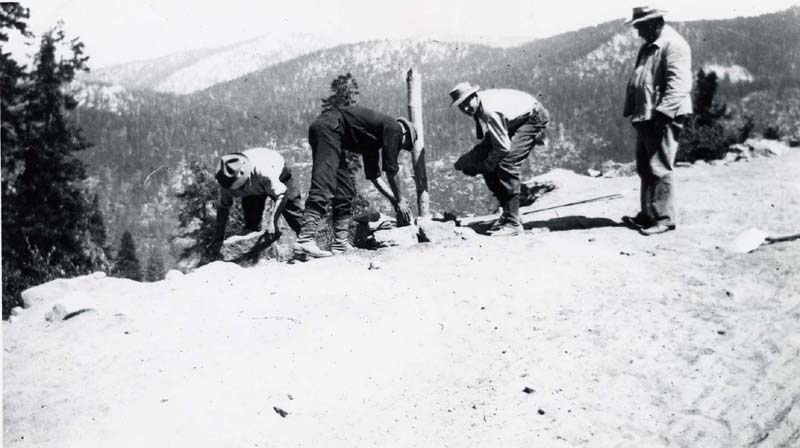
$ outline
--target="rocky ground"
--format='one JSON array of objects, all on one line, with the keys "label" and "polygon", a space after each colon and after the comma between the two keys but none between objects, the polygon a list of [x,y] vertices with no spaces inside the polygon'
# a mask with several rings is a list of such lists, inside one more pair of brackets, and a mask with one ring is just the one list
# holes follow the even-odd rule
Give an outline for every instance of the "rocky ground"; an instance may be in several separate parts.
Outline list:
[{"label": "rocky ground", "polygon": [[744,255],[727,250],[736,235],[753,226],[775,235],[800,232],[800,149],[777,156],[714,166],[700,164],[678,170],[680,222],[678,231],[646,238],[616,224],[620,216],[636,210],[638,178],[593,178],[554,173],[563,186],[536,203],[544,207],[617,192],[624,198],[530,214],[525,236],[504,239],[468,235],[447,241],[373,251],[296,264],[268,262],[247,269],[219,262],[151,285],[99,276],[55,281],[27,292],[31,306],[3,324],[4,350],[3,430],[5,447],[229,446],[234,447],[345,446],[743,447],[792,447],[800,444],[800,241],[769,245]]}]

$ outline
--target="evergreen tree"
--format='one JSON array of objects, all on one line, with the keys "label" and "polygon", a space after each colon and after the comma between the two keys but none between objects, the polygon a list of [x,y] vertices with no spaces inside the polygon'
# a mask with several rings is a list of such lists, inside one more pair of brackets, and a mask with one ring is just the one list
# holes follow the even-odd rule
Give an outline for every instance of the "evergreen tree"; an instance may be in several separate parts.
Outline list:
[{"label": "evergreen tree", "polygon": [[719,104],[714,102],[718,87],[718,76],[714,71],[706,72],[701,69],[697,74],[693,99],[693,109],[699,125],[708,126],[712,126],[715,121],[727,114],[727,106],[725,103]]},{"label": "evergreen tree", "polygon": [[136,252],[136,246],[133,237],[129,231],[125,231],[121,237],[120,246],[112,273],[115,277],[127,278],[132,280],[141,281],[142,277],[141,265]]},{"label": "evergreen tree", "polygon": [[[103,264],[106,255],[92,242],[89,221],[91,204],[87,199],[83,182],[86,178],[83,164],[74,153],[89,147],[69,115],[78,104],[63,87],[73,80],[78,71],[86,70],[82,44],[77,40],[67,41],[59,25],[42,36],[40,48],[34,59],[34,69],[29,73],[6,53],[2,54],[3,119],[2,152],[3,176],[2,218],[3,234],[3,310],[5,319],[13,306],[19,305],[19,292],[28,287],[55,278],[87,273]],[[0,40],[7,40],[6,28],[15,28],[27,36],[24,20],[28,17],[27,10],[14,4],[3,3],[0,18]],[[65,53],[69,58],[56,56]]]},{"label": "evergreen tree", "polygon": [[718,76],[712,71],[707,73],[702,69],[697,72],[693,94],[693,105],[694,113],[686,123],[679,139],[679,151],[675,160],[693,162],[697,160],[711,160],[723,158],[728,149],[729,145],[736,142],[742,132],[735,135],[727,131],[721,120],[730,117],[725,103],[720,104],[715,102],[718,85]]},{"label": "evergreen tree", "polygon": [[[327,111],[340,107],[358,104],[358,99],[359,91],[358,84],[354,77],[349,72],[344,75],[339,76],[331,82],[330,88],[332,93],[328,98],[322,99],[322,113]],[[362,165],[361,156],[355,152],[345,151],[347,162],[355,185],[357,185],[357,172],[361,169]]]},{"label": "evergreen tree", "polygon": [[[219,187],[212,175],[197,159],[189,162],[189,171],[183,182],[183,190],[175,195],[180,202],[178,218],[179,226],[176,237],[190,241],[190,243],[185,245],[178,257],[183,260],[199,257],[201,264],[213,261],[215,257],[213,246],[216,228],[216,220],[215,205],[219,195]],[[231,210],[229,221],[236,223],[243,221],[241,207],[235,205]]]},{"label": "evergreen tree", "polygon": [[357,82],[350,72],[339,76],[331,82],[331,94],[328,98],[322,99],[322,111],[324,112],[339,107],[358,104],[359,87]]},{"label": "evergreen tree", "polygon": [[145,272],[145,280],[149,282],[155,282],[164,279],[165,275],[165,270],[164,261],[160,251],[155,249],[151,251],[147,264]]},{"label": "evergreen tree", "polygon": [[[24,86],[28,79],[28,73],[10,55],[0,49],[0,98],[2,121],[2,152],[2,196],[3,202],[7,202],[13,193],[16,178],[21,170],[21,160],[20,153],[23,146],[21,141],[25,133],[24,120]],[[29,16],[29,9],[21,7],[18,3],[1,3],[0,8],[0,43],[5,44],[9,39],[8,29],[14,29],[24,38],[32,37],[25,22]],[[7,210],[3,209],[3,217],[5,220]]]}]

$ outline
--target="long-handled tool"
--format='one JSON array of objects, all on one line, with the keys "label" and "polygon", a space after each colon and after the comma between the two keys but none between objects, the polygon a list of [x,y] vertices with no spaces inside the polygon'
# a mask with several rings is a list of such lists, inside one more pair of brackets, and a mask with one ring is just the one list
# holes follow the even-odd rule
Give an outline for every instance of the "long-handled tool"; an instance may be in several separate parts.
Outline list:
[{"label": "long-handled tool", "polygon": [[618,193],[589,199],[585,200],[562,204],[545,208],[522,211],[521,215],[528,214],[564,207],[582,204],[604,200],[608,200],[615,199],[623,197],[623,195]]},{"label": "long-handled tool", "polygon": [[739,235],[733,242],[730,247],[730,250],[735,253],[748,253],[764,245],[800,239],[800,233],[796,234],[775,237],[771,237],[765,232],[756,228],[751,228]]},{"label": "long-handled tool", "polygon": [[[617,193],[574,202],[567,203],[549,207],[537,209],[532,209],[532,206],[519,208],[521,215],[525,215],[549,210],[582,204],[605,200],[609,200],[623,198],[622,194]],[[497,218],[497,214],[483,216],[462,218],[456,221],[458,226],[464,226],[464,227],[491,221]]]}]

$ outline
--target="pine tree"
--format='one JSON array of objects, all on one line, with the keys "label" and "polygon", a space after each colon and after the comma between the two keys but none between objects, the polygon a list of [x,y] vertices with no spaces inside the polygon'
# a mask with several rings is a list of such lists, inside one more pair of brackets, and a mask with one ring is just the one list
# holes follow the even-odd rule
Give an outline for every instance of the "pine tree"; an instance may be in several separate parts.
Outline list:
[{"label": "pine tree", "polygon": [[[0,101],[2,107],[2,134],[0,138],[2,142],[2,196],[3,202],[7,202],[13,193],[16,178],[22,167],[20,153],[23,146],[21,141],[25,133],[24,104],[24,86],[28,79],[28,73],[7,53],[0,49]],[[10,28],[16,30],[22,37],[27,38],[32,37],[25,22],[29,17],[29,9],[21,7],[18,3],[1,3],[0,8],[0,42],[4,43],[9,41],[9,34],[5,31]],[[3,219],[5,219],[7,210],[3,209]]]},{"label": "pine tree", "polygon": [[359,87],[357,82],[350,72],[339,76],[331,82],[330,88],[332,93],[328,98],[322,99],[322,111],[325,112],[340,107],[358,104]]},{"label": "pine tree", "polygon": [[[3,310],[5,319],[13,306],[19,305],[19,292],[28,287],[54,278],[84,274],[103,264],[105,254],[92,241],[89,222],[91,204],[87,199],[83,182],[86,178],[83,164],[74,153],[89,147],[70,115],[78,103],[62,87],[73,80],[78,71],[86,70],[82,44],[75,39],[67,43],[63,30],[58,26],[42,36],[39,50],[34,59],[34,68],[29,72],[19,65],[6,53],[2,54],[3,119],[2,152],[3,174],[2,220],[3,232]],[[24,21],[27,17],[27,10],[13,4],[3,3],[0,18],[0,40],[7,40],[6,28],[15,28],[27,36]],[[56,57],[65,53],[69,58]]]},{"label": "pine tree", "polygon": [[[216,220],[215,205],[219,197],[219,187],[212,175],[197,159],[189,162],[189,171],[183,181],[183,190],[176,194],[180,207],[178,216],[179,228],[175,237],[190,241],[181,251],[178,257],[182,260],[186,260],[199,257],[201,265],[216,259],[212,249],[216,228]],[[243,216],[239,202],[235,200],[235,206],[231,208],[229,220],[235,226],[228,226],[234,233],[237,229],[236,225],[240,226],[243,221]]]},{"label": "pine tree", "polygon": [[727,104],[714,102],[718,86],[718,78],[715,72],[706,72],[701,69],[696,76],[693,97],[693,104],[694,114],[687,121],[679,139],[679,150],[675,160],[693,162],[697,160],[711,160],[723,158],[730,144],[735,143],[739,136],[727,131],[721,120],[729,117]]},{"label": "pine tree", "polygon": [[129,231],[125,231],[121,237],[120,246],[112,274],[117,277],[126,278],[138,281],[142,281],[142,275],[141,266],[136,251],[136,246],[133,237]]},{"label": "pine tree", "polygon": [[713,125],[715,121],[727,114],[727,106],[725,103],[719,104],[714,102],[718,87],[718,77],[715,71],[706,72],[702,69],[698,71],[695,82],[695,87],[693,99],[693,108],[694,114],[698,119],[698,124],[705,126],[709,126]]},{"label": "pine tree", "polygon": [[149,282],[155,282],[164,279],[165,275],[165,270],[164,261],[160,251],[154,249],[151,252],[147,264],[145,272],[145,280]]}]

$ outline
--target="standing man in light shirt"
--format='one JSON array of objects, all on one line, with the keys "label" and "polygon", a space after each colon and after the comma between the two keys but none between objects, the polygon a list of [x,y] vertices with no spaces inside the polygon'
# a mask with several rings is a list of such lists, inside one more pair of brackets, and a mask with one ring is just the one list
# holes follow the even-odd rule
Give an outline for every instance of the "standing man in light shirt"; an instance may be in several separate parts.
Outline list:
[{"label": "standing man in light shirt", "polygon": [[645,235],[659,234],[676,229],[676,217],[674,203],[674,188],[672,172],[678,148],[678,140],[687,115],[692,113],[691,89],[692,85],[691,52],[689,45],[673,28],[665,24],[663,11],[648,7],[636,7],[629,22],[644,41],[638,53],[635,66],[627,86],[624,110],[624,116],[630,118],[637,134],[636,153],[637,171],[641,181],[640,212],[635,216],[624,216],[621,221]]},{"label": "standing man in light shirt", "polygon": [[454,87],[449,93],[452,100],[451,106],[457,106],[463,113],[474,118],[476,126],[476,137],[482,141],[456,161],[455,169],[471,176],[482,174],[487,187],[498,200],[502,208],[502,215],[488,228],[487,233],[493,236],[509,236],[521,234],[523,230],[519,211],[521,186],[520,177],[521,168],[534,146],[543,141],[545,130],[549,121],[549,114],[536,98],[525,92],[509,89],[489,89],[481,91],[478,85],[473,86],[468,82],[462,82]]},{"label": "standing man in light shirt", "polygon": [[229,217],[230,208],[233,204],[234,197],[241,198],[245,222],[245,231],[260,231],[264,212],[266,199],[270,198],[273,202],[265,223],[265,236],[273,240],[277,235],[277,223],[279,214],[283,216],[290,228],[297,234],[300,230],[303,211],[300,193],[294,184],[291,171],[285,164],[284,158],[276,151],[268,148],[252,148],[239,153],[226,154],[221,157],[216,179],[221,188],[217,210],[215,244],[220,245],[223,240]]}]

